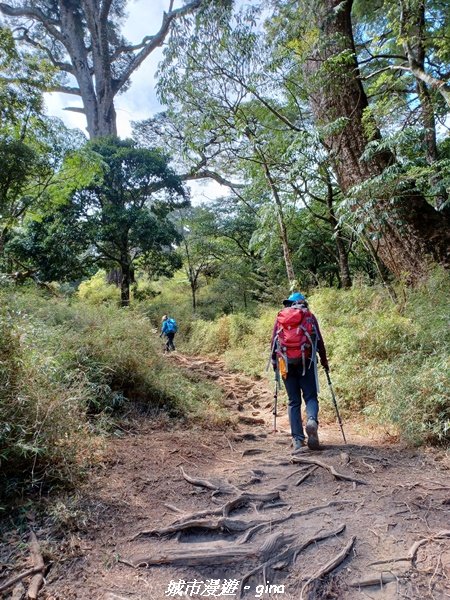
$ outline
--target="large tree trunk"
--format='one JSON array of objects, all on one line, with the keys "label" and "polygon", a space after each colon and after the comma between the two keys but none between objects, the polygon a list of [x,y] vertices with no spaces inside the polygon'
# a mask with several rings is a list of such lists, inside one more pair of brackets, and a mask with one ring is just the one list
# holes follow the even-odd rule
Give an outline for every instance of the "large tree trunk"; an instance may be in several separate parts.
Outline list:
[{"label": "large tree trunk", "polygon": [[[416,88],[421,107],[422,122],[424,129],[426,148],[426,156],[428,164],[433,165],[439,160],[436,131],[436,123],[433,102],[427,83],[418,77],[414,70],[414,66],[418,65],[421,70],[425,72],[425,60],[426,56],[425,47],[425,2],[421,1],[408,6],[402,1],[401,8],[401,33],[403,40],[403,48],[408,60],[411,69],[415,76],[416,82]],[[446,211],[448,216],[450,208],[447,204],[448,200],[448,194],[444,184],[440,169],[435,167],[435,171],[429,180],[436,193],[435,205],[437,209]]]},{"label": "large tree trunk", "polygon": [[[341,189],[346,195],[354,187],[383,172],[395,159],[391,152],[387,150],[377,153],[371,160],[360,160],[368,142],[381,137],[377,130],[369,137],[363,125],[363,113],[369,104],[362,85],[356,58],[351,21],[352,0],[315,0],[310,16],[321,33],[314,52],[305,63],[305,73],[309,82],[309,100],[318,127],[328,126],[340,119],[345,121],[342,128],[329,128],[325,135],[325,142],[334,161],[334,166]],[[439,262],[448,263],[449,235],[448,223],[445,217],[434,209],[419,192],[414,190],[414,182],[410,182],[410,192],[403,189],[394,202],[391,197],[377,198],[374,206],[369,208],[371,221],[368,225],[369,232],[377,234],[378,254],[390,271],[397,276],[406,275],[413,280],[420,276],[426,269],[430,257]],[[326,73],[323,67],[327,63]]]},{"label": "large tree trunk", "polygon": [[121,261],[121,270],[122,274],[121,281],[121,307],[128,307],[130,304],[130,294],[131,274],[131,270],[130,265],[128,261],[125,256],[125,260]]},{"label": "large tree trunk", "polygon": [[[85,13],[88,29],[91,33],[92,47],[88,50],[85,45],[85,37],[83,24],[80,11],[74,10],[71,0],[60,0],[61,29],[64,34],[64,44],[69,54],[73,68],[73,74],[77,81],[83,103],[83,111],[86,117],[88,130],[90,138],[112,135],[117,135],[116,122],[116,115],[114,107],[114,93],[112,87],[111,67],[107,42],[107,22],[100,22],[100,12],[93,7],[90,11],[91,0],[84,2]],[[92,60],[92,68],[89,63],[89,52],[91,52]]]}]

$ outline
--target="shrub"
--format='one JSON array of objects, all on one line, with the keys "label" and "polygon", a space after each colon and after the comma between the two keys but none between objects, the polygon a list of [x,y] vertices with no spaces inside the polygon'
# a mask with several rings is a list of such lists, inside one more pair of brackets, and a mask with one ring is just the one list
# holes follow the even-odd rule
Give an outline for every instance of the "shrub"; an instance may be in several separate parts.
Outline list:
[{"label": "shrub", "polygon": [[211,383],[193,380],[163,358],[160,343],[149,320],[140,312],[119,308],[111,304],[95,305],[46,296],[31,289],[19,293],[3,292],[0,297],[1,305],[10,307],[0,314],[0,476],[3,489],[32,484],[47,485],[57,482],[74,482],[101,449],[102,439],[96,426],[132,400],[143,406],[147,415],[163,410],[174,417],[217,425],[224,423],[228,419],[220,407],[221,390]]},{"label": "shrub", "polygon": [[81,300],[92,304],[113,303],[118,304],[120,300],[120,289],[114,284],[108,284],[106,277],[106,273],[104,270],[100,270],[89,279],[80,283],[78,290],[78,296]]}]

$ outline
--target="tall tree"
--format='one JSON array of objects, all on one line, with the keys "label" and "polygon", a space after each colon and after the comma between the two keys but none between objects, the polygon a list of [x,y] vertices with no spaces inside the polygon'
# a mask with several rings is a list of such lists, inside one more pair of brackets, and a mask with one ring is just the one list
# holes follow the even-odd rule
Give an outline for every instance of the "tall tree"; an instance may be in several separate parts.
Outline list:
[{"label": "tall tree", "polygon": [[91,149],[102,157],[103,167],[101,177],[74,193],[72,200],[80,216],[79,225],[87,229],[92,253],[98,264],[110,267],[121,267],[121,306],[128,306],[130,301],[130,286],[132,282],[135,262],[140,258],[144,260],[150,256],[157,260],[158,253],[170,254],[174,243],[179,239],[175,227],[167,218],[171,211],[187,205],[186,193],[179,178],[168,165],[168,158],[156,149],[139,149],[130,141],[119,141],[113,137],[91,142]]},{"label": "tall tree", "polygon": [[61,74],[60,81],[48,89],[81,97],[84,107],[71,109],[85,114],[90,138],[117,134],[114,100],[117,94],[124,91],[130,84],[130,77],[143,62],[155,49],[163,44],[176,20],[188,16],[204,4],[206,0],[192,0],[177,8],[173,8],[175,0],[170,0],[168,12],[164,12],[159,30],[155,34],[145,36],[139,43],[131,43],[122,36],[120,28],[126,14],[127,0],[14,0],[10,3],[0,2],[0,12],[9,17],[21,40],[50,62]]},{"label": "tall tree", "polygon": [[213,240],[211,237],[211,227],[214,216],[206,207],[199,206],[180,211],[174,220],[181,238],[179,246],[181,254],[183,258],[184,268],[191,288],[192,306],[194,313],[197,309],[197,294],[201,284],[201,277],[210,273],[214,270],[214,264],[219,258],[215,249]]},{"label": "tall tree", "polygon": [[[391,272],[399,276],[405,274],[412,279],[423,274],[430,257],[444,263],[448,262],[449,232],[447,220],[431,206],[416,188],[413,180],[402,177],[401,169],[392,152],[384,145],[379,131],[375,125],[368,128],[364,118],[368,103],[357,64],[351,17],[352,0],[317,0],[312,3],[298,2],[298,7],[296,36],[298,54],[301,59],[308,87],[308,98],[318,127],[332,157],[339,184],[343,192],[355,198],[360,215],[369,213],[368,228],[375,234],[378,253]],[[393,187],[391,177],[387,188],[386,179],[393,173],[398,176],[397,186]],[[377,182],[369,188],[363,184],[369,181]],[[366,151],[369,143],[374,150],[368,155]],[[295,39],[290,42],[295,47]]]}]

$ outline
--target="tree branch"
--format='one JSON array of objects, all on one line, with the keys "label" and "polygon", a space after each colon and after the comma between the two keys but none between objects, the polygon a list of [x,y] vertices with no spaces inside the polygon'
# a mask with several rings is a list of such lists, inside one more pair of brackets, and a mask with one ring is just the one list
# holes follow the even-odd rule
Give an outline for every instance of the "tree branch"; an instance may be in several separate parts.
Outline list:
[{"label": "tree branch", "polygon": [[49,17],[38,8],[30,6],[13,7],[0,1],[0,12],[8,16],[15,17],[23,17],[32,19],[32,20],[40,22],[49,33],[64,45],[64,38],[60,31],[56,28],[60,25],[60,21]]},{"label": "tree branch", "polygon": [[[79,88],[61,85],[60,84],[56,84],[54,85],[48,86],[46,87],[46,91],[51,92],[57,92],[81,96],[81,92]],[[65,109],[68,110],[72,110],[70,109]]]},{"label": "tree branch", "polygon": [[245,185],[229,181],[217,173],[208,169],[202,169],[197,171],[188,173],[180,176],[182,180],[187,181],[191,180],[212,179],[220,184],[233,189],[241,189],[245,188]]},{"label": "tree branch", "polygon": [[379,74],[391,70],[399,70],[408,72],[412,74],[418,79],[426,83],[432,88],[437,90],[443,97],[448,105],[450,106],[450,88],[446,82],[437,79],[427,73],[416,64],[412,66],[400,65],[393,65],[387,66],[371,73],[362,78],[362,79],[366,80]]},{"label": "tree branch", "polygon": [[164,13],[163,20],[159,31],[153,36],[147,37],[148,43],[142,42],[144,45],[142,49],[133,59],[115,85],[114,91],[117,93],[127,82],[132,74],[151,53],[155,49],[163,44],[169,32],[172,21],[189,14],[201,6],[203,0],[193,0],[181,8],[173,10],[168,13]]},{"label": "tree branch", "polygon": [[80,107],[64,107],[63,110],[79,113],[86,114],[86,112],[84,108]]},{"label": "tree branch", "polygon": [[59,61],[55,58],[51,50],[47,47],[41,44],[32,38],[28,36],[28,29],[24,27],[18,28],[18,29],[23,31],[22,35],[18,39],[19,41],[23,41],[32,46],[40,50],[46,54],[52,64],[57,68],[62,71],[72,74],[74,73],[73,65]]}]

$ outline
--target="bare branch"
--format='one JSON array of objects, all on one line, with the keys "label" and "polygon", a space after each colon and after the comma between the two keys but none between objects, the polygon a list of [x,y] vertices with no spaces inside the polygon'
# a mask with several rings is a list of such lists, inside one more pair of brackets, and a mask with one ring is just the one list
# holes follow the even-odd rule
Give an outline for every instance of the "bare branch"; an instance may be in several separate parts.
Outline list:
[{"label": "bare branch", "polygon": [[127,82],[131,75],[154,50],[163,44],[169,32],[171,24],[174,20],[189,14],[201,6],[203,0],[193,0],[181,8],[173,10],[168,13],[164,13],[163,20],[159,31],[153,36],[147,38],[148,40],[140,51],[133,59],[125,71],[115,85],[115,92],[119,91]]},{"label": "bare branch", "polygon": [[429,85],[432,88],[437,90],[443,97],[448,105],[450,106],[450,88],[446,82],[435,78],[427,73],[416,64],[412,66],[400,65],[393,65],[387,66],[371,73],[362,78],[362,79],[366,80],[379,74],[391,70],[393,71],[398,70],[408,72],[412,74],[418,79]]},{"label": "bare branch", "polygon": [[19,29],[23,31],[22,35],[18,39],[19,41],[23,41],[32,46],[40,50],[46,54],[52,64],[60,70],[68,73],[73,74],[74,72],[73,66],[69,63],[65,63],[57,60],[54,56],[51,50],[47,47],[41,44],[32,38],[28,34],[28,29],[24,27]]},{"label": "bare branch", "polygon": [[56,85],[47,86],[46,91],[51,92],[57,92],[70,94],[74,95],[81,96],[81,92],[79,88],[55,84]]},{"label": "bare branch", "polygon": [[43,13],[39,8],[30,6],[14,7],[2,2],[0,4],[0,11],[4,14],[8,16],[17,17],[26,17],[43,23],[47,23],[53,25],[59,25],[59,21],[52,19]]},{"label": "bare branch", "polygon": [[208,169],[202,169],[197,171],[196,171],[180,176],[183,180],[187,181],[191,180],[212,179],[216,181],[220,184],[233,189],[241,189],[245,188],[245,185],[239,183],[231,182],[223,177],[219,174],[215,172]]},{"label": "bare branch", "polygon": [[64,107],[63,110],[79,113],[86,114],[86,112],[84,108],[80,107]]}]

